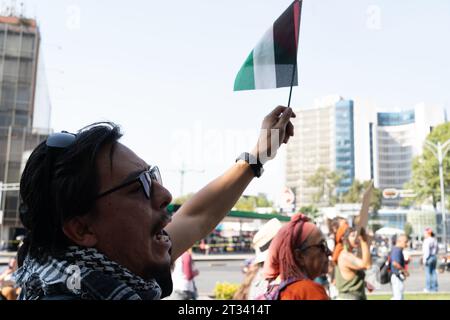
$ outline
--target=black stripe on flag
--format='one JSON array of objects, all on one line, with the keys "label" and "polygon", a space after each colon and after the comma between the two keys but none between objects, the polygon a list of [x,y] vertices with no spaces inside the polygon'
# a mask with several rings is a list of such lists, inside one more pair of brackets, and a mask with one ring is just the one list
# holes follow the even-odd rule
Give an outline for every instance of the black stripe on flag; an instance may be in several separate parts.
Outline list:
[{"label": "black stripe on flag", "polygon": [[[294,18],[294,8],[295,0],[280,17],[276,21],[273,27],[275,60],[276,70],[276,77],[277,87],[290,87],[292,79],[293,69],[296,65],[297,53],[297,48]],[[298,72],[295,71],[294,86],[298,85]]]}]

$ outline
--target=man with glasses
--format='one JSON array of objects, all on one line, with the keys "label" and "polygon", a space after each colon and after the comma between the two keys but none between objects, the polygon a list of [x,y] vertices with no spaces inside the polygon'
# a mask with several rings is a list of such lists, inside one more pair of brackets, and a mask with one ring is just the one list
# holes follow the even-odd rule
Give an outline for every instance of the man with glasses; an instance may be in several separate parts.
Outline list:
[{"label": "man with glasses", "polygon": [[19,269],[17,273],[17,282],[22,288],[20,299],[44,299],[48,300],[67,299],[114,299],[143,300],[160,299],[169,295],[172,290],[170,266],[177,258],[197,241],[207,236],[226,215],[255,176],[261,176],[263,163],[274,157],[281,143],[287,143],[294,130],[290,118],[296,116],[291,109],[281,106],[276,108],[264,119],[260,136],[254,149],[249,153],[243,153],[225,173],[211,182],[181,207],[173,217],[168,214],[167,207],[172,199],[170,192],[164,187],[158,167],[149,165],[132,151],[118,141],[121,135],[117,126],[111,123],[101,123],[92,125],[75,134],[64,132],[52,135],[34,150],[27,163],[21,179],[20,191],[22,202],[20,211],[21,221],[29,232],[19,253]]}]

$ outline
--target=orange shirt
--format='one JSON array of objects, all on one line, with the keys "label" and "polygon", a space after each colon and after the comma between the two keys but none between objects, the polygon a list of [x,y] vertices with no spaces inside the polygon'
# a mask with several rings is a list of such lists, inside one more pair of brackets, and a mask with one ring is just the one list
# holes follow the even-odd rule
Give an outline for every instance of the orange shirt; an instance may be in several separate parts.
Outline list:
[{"label": "orange shirt", "polygon": [[295,282],[291,284],[282,291],[280,295],[280,300],[330,300],[323,286],[309,279],[306,279]]}]

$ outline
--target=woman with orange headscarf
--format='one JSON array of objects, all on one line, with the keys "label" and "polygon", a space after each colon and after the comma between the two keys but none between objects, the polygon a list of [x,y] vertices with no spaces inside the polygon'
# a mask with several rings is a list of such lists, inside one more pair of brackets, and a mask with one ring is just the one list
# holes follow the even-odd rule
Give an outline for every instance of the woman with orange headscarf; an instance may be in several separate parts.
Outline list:
[{"label": "woman with orange headscarf", "polygon": [[291,221],[282,227],[273,240],[269,248],[269,255],[264,265],[264,271],[266,279],[270,281],[270,285],[265,297],[269,299],[286,300],[330,300],[323,286],[313,281],[314,279],[328,271],[328,257],[331,253],[328,248],[324,237],[320,230],[304,215],[299,214],[292,217]]},{"label": "woman with orange headscarf", "polygon": [[336,266],[337,265],[338,259],[341,252],[343,251],[344,247],[342,242],[344,234],[349,227],[349,226],[348,222],[344,219],[340,219],[339,222],[339,226],[337,229],[335,236],[335,241],[336,243],[335,248],[333,252],[332,259],[332,260]]},{"label": "woman with orange headscarf", "polygon": [[[342,252],[338,255],[338,263],[335,268],[336,284],[338,291],[338,300],[367,300],[365,290],[366,285],[365,280],[365,270],[369,269],[372,263],[370,253],[367,235],[364,228],[361,228],[359,232],[356,229],[348,227],[346,230],[342,238],[343,248]],[[361,253],[361,257],[357,256],[358,248]]]}]

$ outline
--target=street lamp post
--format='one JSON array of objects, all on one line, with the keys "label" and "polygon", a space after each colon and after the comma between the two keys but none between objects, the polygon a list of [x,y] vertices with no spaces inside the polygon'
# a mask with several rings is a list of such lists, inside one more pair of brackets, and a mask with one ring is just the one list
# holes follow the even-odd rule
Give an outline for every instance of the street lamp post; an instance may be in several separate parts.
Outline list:
[{"label": "street lamp post", "polygon": [[179,170],[168,170],[171,172],[176,172],[180,174],[180,197],[184,195],[184,178],[187,173],[203,173],[206,171],[204,170],[203,170],[186,169],[185,166],[184,162]]},{"label": "street lamp post", "polygon": [[425,140],[424,146],[428,148],[433,154],[437,158],[439,165],[440,188],[441,194],[441,210],[443,225],[443,235],[444,249],[447,253],[447,222],[446,218],[445,197],[444,181],[443,168],[443,160],[446,154],[449,150],[448,146],[450,145],[450,140],[448,140],[444,143],[438,142],[437,145],[427,140]]}]

